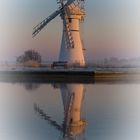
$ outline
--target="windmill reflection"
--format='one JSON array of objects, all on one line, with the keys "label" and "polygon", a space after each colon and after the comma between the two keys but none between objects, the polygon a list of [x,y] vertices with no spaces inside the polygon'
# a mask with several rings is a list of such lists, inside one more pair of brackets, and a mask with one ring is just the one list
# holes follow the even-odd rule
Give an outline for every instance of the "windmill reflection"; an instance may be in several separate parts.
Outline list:
[{"label": "windmill reflection", "polygon": [[59,85],[55,85],[55,88],[60,88],[61,92],[64,109],[64,120],[62,124],[63,125],[59,125],[56,121],[52,120],[50,116],[42,110],[39,106],[35,104],[34,107],[35,111],[45,120],[47,120],[49,124],[53,126],[62,133],[63,137],[62,139],[65,140],[85,140],[84,136],[85,126],[85,121],[81,119],[81,115],[82,103],[83,102],[85,89],[83,84],[61,84]]}]

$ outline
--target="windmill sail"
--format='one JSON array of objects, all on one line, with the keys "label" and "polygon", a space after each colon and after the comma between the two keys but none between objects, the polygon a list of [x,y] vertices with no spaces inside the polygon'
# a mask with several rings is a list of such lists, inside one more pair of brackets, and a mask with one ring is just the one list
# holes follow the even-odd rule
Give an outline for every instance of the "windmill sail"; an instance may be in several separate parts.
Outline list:
[{"label": "windmill sail", "polygon": [[48,17],[35,27],[34,26],[33,33],[34,34],[32,34],[34,38],[48,23],[61,13],[61,10],[58,10],[56,11]]},{"label": "windmill sail", "polygon": [[36,111],[41,117],[43,119],[47,121],[48,121],[49,124],[54,127],[58,130],[62,132],[63,132],[63,128],[58,124],[57,123],[57,122],[51,119],[51,117],[46,114],[43,110],[39,108],[39,105],[38,107],[35,103],[34,106],[35,113]]},{"label": "windmill sail", "polygon": [[65,7],[66,7],[75,1],[76,0],[69,0],[64,6],[57,10],[48,17],[35,27],[34,26],[33,32],[32,36],[33,35],[34,38],[47,24],[61,13]]}]

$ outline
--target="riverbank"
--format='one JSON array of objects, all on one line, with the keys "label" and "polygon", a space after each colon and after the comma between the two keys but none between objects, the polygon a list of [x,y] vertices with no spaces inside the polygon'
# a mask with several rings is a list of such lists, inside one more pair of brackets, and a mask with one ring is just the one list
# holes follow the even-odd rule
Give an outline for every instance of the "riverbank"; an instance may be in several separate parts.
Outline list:
[{"label": "riverbank", "polygon": [[117,81],[115,82],[119,81],[134,82],[134,81],[136,82],[140,82],[140,72],[116,72],[104,71],[100,72],[102,71],[96,71],[95,76],[95,81],[98,82],[110,82]]},{"label": "riverbank", "polygon": [[15,82],[20,82],[39,83],[55,83],[59,82],[64,83],[105,83],[103,82],[107,83],[128,82],[140,82],[140,72],[121,72],[103,71],[85,72],[87,73],[83,72],[79,73],[80,72],[71,72],[69,73],[61,71],[62,72],[43,72],[37,71],[39,72],[33,71],[35,72],[19,71],[21,72],[16,71],[12,72],[6,71],[1,71],[0,74],[0,81],[10,82],[17,83]]}]

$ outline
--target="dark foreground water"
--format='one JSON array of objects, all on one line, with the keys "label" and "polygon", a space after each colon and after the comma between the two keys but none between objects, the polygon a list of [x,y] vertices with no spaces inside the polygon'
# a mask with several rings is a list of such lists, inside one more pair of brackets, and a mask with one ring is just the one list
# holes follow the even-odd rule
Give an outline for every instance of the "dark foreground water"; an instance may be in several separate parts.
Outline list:
[{"label": "dark foreground water", "polygon": [[0,140],[140,140],[140,83],[135,83],[119,82],[111,84],[107,83],[85,84],[76,84],[60,83],[56,84],[50,83],[51,84],[15,83],[5,83],[1,82],[0,85]]}]

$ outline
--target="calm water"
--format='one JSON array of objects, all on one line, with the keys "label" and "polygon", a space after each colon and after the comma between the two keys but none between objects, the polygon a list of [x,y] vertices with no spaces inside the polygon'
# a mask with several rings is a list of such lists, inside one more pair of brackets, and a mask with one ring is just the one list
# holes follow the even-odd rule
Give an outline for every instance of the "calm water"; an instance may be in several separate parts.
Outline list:
[{"label": "calm water", "polygon": [[119,82],[112,84],[107,83],[85,84],[66,84],[68,83],[60,84],[62,83],[54,84],[52,83],[48,84],[18,83],[6,83],[0,82],[0,140],[139,140],[140,138],[140,83],[119,83]]}]

